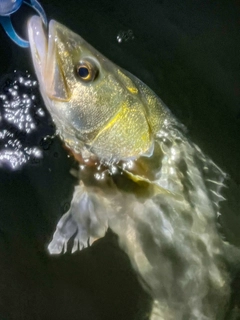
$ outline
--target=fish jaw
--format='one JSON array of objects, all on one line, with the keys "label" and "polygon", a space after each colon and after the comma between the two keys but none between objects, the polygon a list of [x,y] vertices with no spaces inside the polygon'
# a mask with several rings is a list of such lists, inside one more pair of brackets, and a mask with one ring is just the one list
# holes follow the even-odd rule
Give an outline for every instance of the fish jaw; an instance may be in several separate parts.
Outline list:
[{"label": "fish jaw", "polygon": [[47,49],[48,47],[46,34],[43,28],[43,25],[40,18],[37,16],[32,16],[28,23],[28,31],[30,46],[32,57],[33,62],[36,74],[41,87],[42,89],[44,86],[44,82],[43,82],[46,64],[47,58]]},{"label": "fish jaw", "polygon": [[52,118],[55,123],[58,134],[60,134],[66,145],[70,147],[72,151],[79,153],[83,143],[78,142],[75,136],[75,133],[65,120],[63,115],[65,110],[68,106],[66,104],[70,98],[67,94],[66,83],[62,76],[62,70],[60,70],[61,65],[57,59],[58,54],[56,46],[57,38],[57,26],[61,28],[60,24],[53,20],[50,21],[47,32],[41,20],[37,15],[30,18],[28,25],[28,33],[32,59],[35,71],[39,84],[40,91],[45,104]]},{"label": "fish jaw", "polygon": [[53,99],[58,99],[64,101],[68,101],[70,97],[69,91],[63,76],[61,68],[61,64],[58,63],[57,58],[57,50],[56,45],[58,37],[58,33],[59,25],[56,21],[52,20],[50,21],[49,26],[48,35],[41,20],[39,16],[33,16],[29,21],[28,27],[29,39],[32,57],[37,77],[39,81],[41,89],[49,98]]}]

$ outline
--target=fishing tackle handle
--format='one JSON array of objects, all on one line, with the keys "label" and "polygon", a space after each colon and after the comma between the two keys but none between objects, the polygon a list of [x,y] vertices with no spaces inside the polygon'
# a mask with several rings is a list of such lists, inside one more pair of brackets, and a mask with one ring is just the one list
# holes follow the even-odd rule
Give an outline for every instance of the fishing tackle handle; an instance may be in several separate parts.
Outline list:
[{"label": "fishing tackle handle", "polygon": [[40,4],[37,0],[0,0],[0,23],[11,40],[15,42],[18,46],[26,48],[29,47],[29,42],[23,39],[18,35],[13,26],[11,21],[11,17],[10,16],[20,8],[22,4],[25,4],[29,6],[36,11],[41,18],[44,24],[47,25],[47,19],[44,10]]}]

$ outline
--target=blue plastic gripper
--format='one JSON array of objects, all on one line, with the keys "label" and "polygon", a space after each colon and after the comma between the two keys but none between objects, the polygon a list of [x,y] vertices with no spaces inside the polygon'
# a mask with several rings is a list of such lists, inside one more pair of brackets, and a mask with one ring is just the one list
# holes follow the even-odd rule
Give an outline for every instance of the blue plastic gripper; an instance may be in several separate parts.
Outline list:
[{"label": "blue plastic gripper", "polygon": [[0,0],[0,23],[3,27],[5,31],[12,41],[13,41],[18,45],[22,47],[29,47],[29,42],[21,38],[16,32],[12,24],[10,16],[20,8],[20,7],[23,3],[29,6],[35,10],[38,13],[42,20],[45,25],[47,26],[47,20],[46,15],[42,7],[38,1],[36,0]]}]

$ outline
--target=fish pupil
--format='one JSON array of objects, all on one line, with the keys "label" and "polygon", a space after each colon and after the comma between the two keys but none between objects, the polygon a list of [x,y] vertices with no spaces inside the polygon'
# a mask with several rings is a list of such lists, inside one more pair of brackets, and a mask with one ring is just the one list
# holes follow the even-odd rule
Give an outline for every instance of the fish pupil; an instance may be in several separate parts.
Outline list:
[{"label": "fish pupil", "polygon": [[85,77],[86,79],[89,75],[89,71],[87,67],[83,66],[81,66],[80,68],[79,66],[78,72],[79,76],[84,79]]}]

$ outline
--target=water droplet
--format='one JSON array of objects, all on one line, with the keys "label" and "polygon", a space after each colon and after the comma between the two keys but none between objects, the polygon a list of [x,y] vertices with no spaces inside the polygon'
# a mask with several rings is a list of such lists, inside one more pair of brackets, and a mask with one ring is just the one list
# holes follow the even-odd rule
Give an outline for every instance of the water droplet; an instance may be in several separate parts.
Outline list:
[{"label": "water droplet", "polygon": [[39,108],[36,112],[36,114],[42,117],[46,114],[45,113],[43,109],[41,108]]},{"label": "water droplet", "polygon": [[120,31],[117,36],[117,41],[120,43],[124,41],[126,42],[127,41],[132,40],[134,39],[134,35],[132,30],[130,29],[126,31]]},{"label": "water droplet", "polygon": [[52,137],[48,136],[44,137],[42,140],[41,138],[40,145],[41,146],[43,150],[48,150],[50,147],[53,141],[52,142]]},{"label": "water droplet", "polygon": [[35,98],[38,93],[32,87],[38,83],[32,79],[30,74],[21,74],[15,70],[13,74],[6,77],[4,82],[0,89],[0,99],[1,109],[0,119],[1,123],[0,140],[0,166],[4,164],[14,169],[18,168],[29,161],[33,163],[39,163],[42,153],[36,146],[24,146],[28,135],[35,130],[39,119],[34,118],[37,113],[39,117],[46,114],[41,109],[38,113],[38,108],[35,103]]}]

